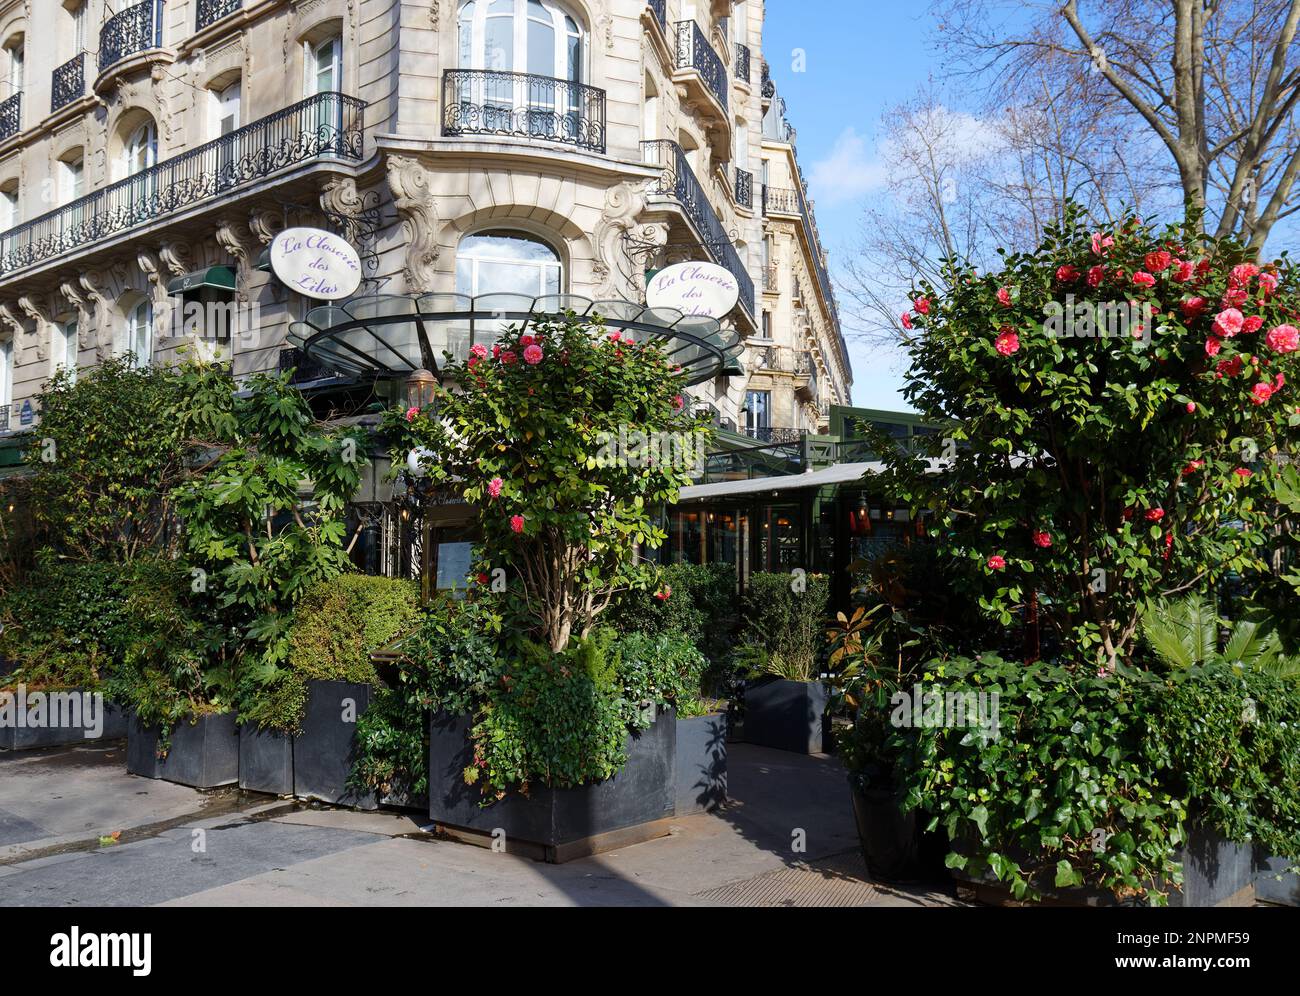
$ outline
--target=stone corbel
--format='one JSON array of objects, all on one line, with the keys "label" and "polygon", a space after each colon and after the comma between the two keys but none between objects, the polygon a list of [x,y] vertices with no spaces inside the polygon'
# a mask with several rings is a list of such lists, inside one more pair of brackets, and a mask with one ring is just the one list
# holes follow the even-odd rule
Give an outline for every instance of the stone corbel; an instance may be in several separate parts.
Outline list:
[{"label": "stone corbel", "polygon": [[34,322],[33,334],[36,340],[36,356],[38,361],[43,362],[48,359],[48,352],[49,330],[54,322],[47,308],[43,308],[29,296],[23,296],[18,299],[19,308]]},{"label": "stone corbel", "polygon": [[269,210],[255,210],[250,213],[248,221],[249,230],[263,247],[270,245],[274,238],[285,226],[284,218],[281,212]]},{"label": "stone corbel", "polygon": [[168,241],[161,246],[158,253],[158,259],[170,274],[175,277],[183,276],[194,270],[191,253],[191,246],[187,243],[176,241]]},{"label": "stone corbel", "polygon": [[97,316],[95,346],[98,362],[104,362],[112,357],[114,344],[109,304],[103,289],[105,282],[104,276],[95,270],[81,275],[77,281],[85,293],[86,300],[92,303]]},{"label": "stone corbel", "polygon": [[407,293],[421,293],[433,290],[436,266],[440,251],[438,240],[442,225],[437,214],[436,203],[429,185],[428,173],[417,159],[399,156],[389,156],[387,160],[388,183],[393,195],[395,208],[402,219],[407,248],[404,276]]},{"label": "stone corbel", "polygon": [[607,298],[630,297],[634,288],[621,288],[617,277],[621,271],[617,258],[623,251],[623,238],[635,225],[635,220],[646,209],[646,194],[626,181],[609,188],[606,194],[606,202],[591,238],[593,245],[593,268],[598,297]]},{"label": "stone corbel", "polygon": [[171,317],[173,302],[167,292],[167,280],[158,255],[148,250],[140,250],[137,254],[137,264],[146,277],[149,287],[149,296],[151,300],[155,340],[160,341],[169,335],[171,328]]},{"label": "stone corbel", "polygon": [[234,219],[223,219],[218,225],[215,231],[215,238],[221,248],[236,259],[238,272],[237,301],[242,304],[249,302],[249,286],[260,251],[259,243],[250,230],[244,225]]},{"label": "stone corbel", "polygon": [[12,362],[16,368],[24,362],[24,323],[14,312],[15,305],[10,302],[2,302],[0,306],[0,327],[9,328],[12,342]]}]

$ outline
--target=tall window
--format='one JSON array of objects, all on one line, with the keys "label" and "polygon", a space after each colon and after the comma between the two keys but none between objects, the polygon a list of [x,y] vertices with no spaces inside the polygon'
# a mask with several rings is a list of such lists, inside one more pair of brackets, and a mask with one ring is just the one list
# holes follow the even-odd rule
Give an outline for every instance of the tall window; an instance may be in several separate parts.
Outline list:
[{"label": "tall window", "polygon": [[771,395],[769,391],[748,391],[746,395],[745,412],[745,422],[747,434],[756,436],[771,428]]},{"label": "tall window", "polygon": [[9,91],[6,97],[22,91],[25,81],[25,53],[23,41],[19,41],[8,47],[8,73]]},{"label": "tall window", "polygon": [[238,183],[241,178],[236,165],[244,156],[239,136],[232,135],[241,127],[242,88],[240,79],[218,91],[213,91],[211,96],[214,132],[222,140],[218,147],[218,186],[223,189]]},{"label": "tall window", "polygon": [[60,161],[58,172],[59,196],[61,205],[66,205],[76,200],[84,195],[84,160],[82,156],[79,155]]},{"label": "tall window", "polygon": [[214,94],[216,115],[216,135],[221,136],[227,135],[237,130],[241,125],[242,83],[237,80]]},{"label": "tall window", "polygon": [[307,79],[305,88],[308,96],[325,93],[340,91],[342,80],[342,50],[340,36],[334,35],[317,42],[308,44],[306,64]]},{"label": "tall window", "polygon": [[61,370],[69,370],[71,382],[75,383],[78,366],[78,322],[74,319],[69,321],[58,323],[55,327],[53,358],[53,369],[55,373]]},{"label": "tall window", "polygon": [[562,284],[561,264],[555,250],[537,238],[520,232],[492,231],[466,237],[461,241],[457,257],[457,293],[473,295],[508,292],[536,296],[561,293]]},{"label": "tall window", "polygon": [[152,302],[146,298],[128,309],[124,331],[124,351],[133,354],[132,365],[138,367],[148,366],[152,360],[153,344],[153,313]]},{"label": "tall window", "polygon": [[[5,407],[12,404],[12,370],[13,366],[12,355],[13,344],[11,340],[0,342],[0,407]],[[6,428],[5,424],[0,424],[0,428]]]},{"label": "tall window", "polygon": [[0,233],[6,233],[0,240],[0,262],[8,263],[7,256],[17,248],[17,243],[14,237],[7,234],[19,224],[19,197],[17,187],[6,190],[0,190]]},{"label": "tall window", "polygon": [[583,79],[585,50],[584,33],[577,20],[553,0],[467,0],[461,5],[458,23],[460,68],[528,73],[580,83]]},{"label": "tall window", "polygon": [[70,9],[73,26],[73,56],[78,55],[85,50],[86,35],[87,3],[83,0]]}]

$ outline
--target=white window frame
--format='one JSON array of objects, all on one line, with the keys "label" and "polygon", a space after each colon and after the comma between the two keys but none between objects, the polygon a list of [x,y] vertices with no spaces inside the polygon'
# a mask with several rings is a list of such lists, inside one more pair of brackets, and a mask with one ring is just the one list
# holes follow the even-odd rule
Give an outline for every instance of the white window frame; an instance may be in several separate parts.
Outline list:
[{"label": "white window frame", "polygon": [[[341,38],[337,33],[319,41],[304,43],[304,96],[312,96],[328,92],[342,92],[343,86],[342,76],[343,72],[342,49]],[[319,86],[321,73],[318,59],[321,53],[328,46],[330,50],[330,72],[333,78],[330,89],[323,89]]]},{"label": "white window frame", "polygon": [[[0,406],[11,406],[13,401],[12,397],[13,381],[13,343],[12,339],[0,341]],[[10,417],[12,421],[12,411]]]},{"label": "white window frame", "polygon": [[52,351],[52,375],[56,375],[61,370],[67,369],[70,373],[70,382],[75,384],[78,370],[79,338],[78,319],[72,319],[55,323],[55,339]]},{"label": "white window frame", "polygon": [[[153,302],[146,296],[127,310],[124,323],[122,350],[123,354],[134,354],[133,367],[142,368],[152,364],[154,345],[154,325]],[[142,349],[136,349],[137,345],[147,347]]]},{"label": "white window frame", "polygon": [[[490,66],[486,49],[486,23],[496,0],[462,0],[457,14],[457,57],[463,62],[465,14],[467,8],[473,3],[469,65],[459,65],[463,69],[529,73],[528,48],[529,0],[513,0],[511,65],[507,66]],[[580,15],[553,0],[538,0],[551,16],[551,27],[554,41],[550,73],[537,74],[574,83],[582,83],[588,79],[588,64],[590,49],[589,34]],[[569,41],[574,38],[579,41],[579,49],[576,72],[569,72]],[[506,17],[500,13],[493,13],[493,17]]]}]

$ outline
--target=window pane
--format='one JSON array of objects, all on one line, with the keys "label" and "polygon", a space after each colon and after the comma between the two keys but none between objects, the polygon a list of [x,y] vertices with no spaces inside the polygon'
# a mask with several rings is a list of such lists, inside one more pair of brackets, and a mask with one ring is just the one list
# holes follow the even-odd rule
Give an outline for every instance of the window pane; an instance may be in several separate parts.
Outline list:
[{"label": "window pane", "polygon": [[527,71],[539,75],[555,77],[555,32],[549,21],[543,22],[530,18],[527,25]]},{"label": "window pane", "polygon": [[514,66],[514,25],[512,17],[489,17],[486,22],[485,35],[485,68],[500,71],[511,71]]}]

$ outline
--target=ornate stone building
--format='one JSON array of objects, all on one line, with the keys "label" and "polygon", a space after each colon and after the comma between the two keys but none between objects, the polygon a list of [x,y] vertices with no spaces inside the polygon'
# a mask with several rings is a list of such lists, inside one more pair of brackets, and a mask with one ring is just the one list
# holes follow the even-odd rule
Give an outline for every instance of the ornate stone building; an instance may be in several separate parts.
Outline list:
[{"label": "ornate stone building", "polygon": [[[330,229],[359,249],[364,279],[359,295],[556,293],[642,302],[647,272],[679,260],[713,260],[738,278],[741,302],[723,324],[744,348],[722,372],[692,389],[726,427],[825,431],[830,403],[847,403],[851,378],[822,255],[790,140],[762,58],[762,0],[103,0],[0,0],[0,432],[31,426],[33,399],[59,367],[85,368],[118,353],[149,363],[169,363],[188,339],[229,356],[237,375],[292,365],[302,381],[332,373],[312,370],[287,335],[317,304],[284,287],[268,272],[268,247],[279,230],[301,225]],[[239,327],[199,328],[189,303],[231,305]]]}]

